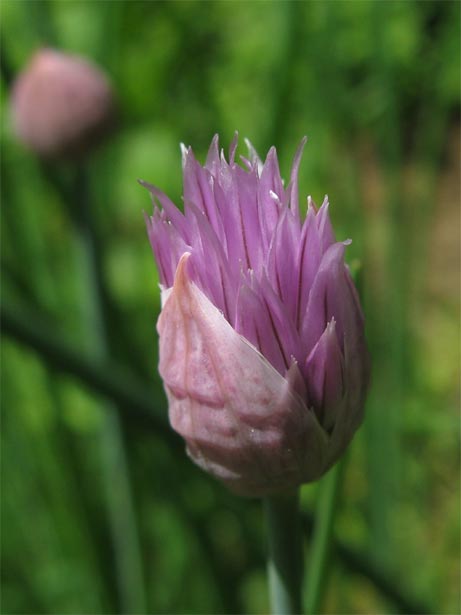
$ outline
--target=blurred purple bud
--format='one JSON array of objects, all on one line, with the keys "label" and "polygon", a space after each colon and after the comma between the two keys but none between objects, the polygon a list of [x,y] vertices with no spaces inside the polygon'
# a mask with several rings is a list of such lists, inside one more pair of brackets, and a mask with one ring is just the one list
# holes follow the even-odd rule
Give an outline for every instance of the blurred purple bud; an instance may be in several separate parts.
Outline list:
[{"label": "blurred purple bud", "polygon": [[142,182],[151,192],[154,203],[154,215],[148,219],[148,234],[159,269],[163,308],[157,325],[160,338],[160,371],[168,397],[170,421],[174,429],[184,437],[189,454],[196,463],[242,495],[265,496],[320,478],[341,456],[361,422],[369,374],[369,360],[364,335],[364,321],[357,293],[344,260],[345,243],[336,242],[329,218],[327,198],[318,210],[310,199],[307,216],[302,222],[298,206],[297,174],[305,139],[296,154],[289,184],[285,189],[280,175],[276,152],[272,147],[263,165],[250,143],[246,170],[234,162],[236,142],[232,144],[228,163],[214,138],[204,168],[199,165],[190,148],[184,151],[184,214],[159,189]]},{"label": "blurred purple bud", "polygon": [[11,106],[14,130],[19,140],[31,150],[40,156],[46,158],[79,158],[88,154],[108,133],[114,124],[115,108],[113,92],[107,77],[100,69],[81,58],[45,48],[35,53],[29,64],[19,76],[14,84],[11,99]]}]

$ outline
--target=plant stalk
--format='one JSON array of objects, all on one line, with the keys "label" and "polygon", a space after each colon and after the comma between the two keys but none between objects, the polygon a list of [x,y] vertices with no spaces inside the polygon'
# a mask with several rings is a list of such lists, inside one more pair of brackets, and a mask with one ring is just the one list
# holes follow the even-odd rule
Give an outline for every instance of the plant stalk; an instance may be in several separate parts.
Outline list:
[{"label": "plant stalk", "polygon": [[[110,402],[105,401],[101,403],[104,414],[103,424],[100,435],[103,480],[105,484],[109,522],[111,528],[121,612],[129,614],[146,612],[146,599],[143,582],[143,569],[138,530],[122,428],[119,416],[112,410]],[[100,263],[98,262],[97,243],[93,227],[89,199],[89,187],[87,171],[82,165],[76,172],[74,192],[75,205],[74,218],[75,242],[80,265],[82,309],[87,348],[96,360],[105,361],[110,354],[109,337],[106,328]]]},{"label": "plant stalk", "polygon": [[314,533],[311,537],[311,542],[308,572],[309,583],[306,600],[308,613],[319,613],[328,578],[328,573],[333,537],[334,518],[337,506],[344,468],[344,456],[330,471],[323,479],[320,485],[320,491],[318,503],[315,515]]},{"label": "plant stalk", "polygon": [[264,506],[268,537],[268,574],[272,615],[292,615],[302,613],[303,546],[299,509],[299,492],[293,494],[272,496],[264,499]]}]

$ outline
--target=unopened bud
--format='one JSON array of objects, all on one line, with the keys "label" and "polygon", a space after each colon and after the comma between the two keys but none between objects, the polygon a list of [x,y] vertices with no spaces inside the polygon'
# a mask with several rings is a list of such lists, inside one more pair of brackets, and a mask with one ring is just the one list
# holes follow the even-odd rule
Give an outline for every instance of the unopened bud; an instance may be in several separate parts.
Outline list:
[{"label": "unopened bud", "polygon": [[305,220],[300,217],[297,178],[304,139],[295,156],[289,183],[285,189],[281,178],[275,148],[271,148],[263,164],[249,143],[249,160],[244,159],[246,170],[235,162],[236,139],[227,162],[214,138],[204,168],[197,162],[191,148],[184,150],[184,214],[162,191],[145,183],[154,197],[154,214],[148,221],[149,236],[159,268],[163,307],[158,321],[160,370],[168,398],[171,425],[184,438],[190,455],[196,463],[241,495],[264,496],[279,493],[318,479],[340,458],[362,421],[369,374],[369,359],[364,334],[364,319],[356,290],[343,258],[348,241],[336,242],[328,211],[328,198],[318,210],[311,199]]},{"label": "unopened bud", "polygon": [[86,155],[106,136],[114,123],[115,111],[113,91],[107,78],[101,70],[80,57],[72,56],[50,49],[42,49],[35,54],[26,68],[18,77],[13,87],[11,103],[14,129],[17,136],[27,147],[44,158],[78,158]]}]

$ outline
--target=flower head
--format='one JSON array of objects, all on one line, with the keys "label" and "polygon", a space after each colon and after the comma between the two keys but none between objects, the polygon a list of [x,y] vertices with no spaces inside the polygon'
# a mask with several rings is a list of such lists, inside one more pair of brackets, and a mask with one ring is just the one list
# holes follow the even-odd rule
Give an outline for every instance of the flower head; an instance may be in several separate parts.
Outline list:
[{"label": "flower head", "polygon": [[113,92],[108,80],[101,70],[80,57],[72,56],[50,49],[41,49],[32,58],[25,70],[20,74],[13,87],[11,104],[14,128],[19,139],[34,152],[45,158],[73,158],[85,155],[103,138],[113,125],[115,109]]},{"label": "flower head", "polygon": [[368,375],[368,357],[364,337],[363,317],[355,288],[343,258],[346,242],[336,242],[328,214],[327,198],[318,210],[309,198],[306,218],[302,221],[299,208],[297,176],[305,138],[296,154],[287,188],[281,178],[275,148],[271,148],[263,165],[250,143],[248,157],[241,166],[235,162],[236,138],[230,148],[229,163],[219,150],[217,136],[213,139],[204,168],[197,162],[191,149],[183,149],[184,213],[179,210],[160,190],[144,182],[154,200],[154,214],[147,220],[149,236],[160,274],[163,308],[158,321],[160,341],[160,371],[168,397],[171,426],[186,439],[188,453],[196,463],[242,495],[267,495],[317,479],[339,458],[361,422]]}]

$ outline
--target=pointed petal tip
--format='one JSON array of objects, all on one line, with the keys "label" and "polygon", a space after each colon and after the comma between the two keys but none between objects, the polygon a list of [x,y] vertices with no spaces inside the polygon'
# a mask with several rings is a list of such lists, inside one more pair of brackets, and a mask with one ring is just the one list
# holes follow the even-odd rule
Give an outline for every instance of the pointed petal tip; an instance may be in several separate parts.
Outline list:
[{"label": "pointed petal tip", "polygon": [[244,137],[244,142],[246,147],[248,151],[248,154],[251,161],[254,161],[254,159],[259,158],[255,148],[250,140],[246,137]]},{"label": "pointed petal tip", "polygon": [[237,130],[234,132],[234,136],[230,145],[229,152],[229,164],[233,165],[235,161],[235,155],[238,144],[238,142],[239,134]]},{"label": "pointed petal tip", "polygon": [[301,140],[296,151],[295,156],[295,160],[300,160],[301,157],[304,149],[309,138],[305,135]]},{"label": "pointed petal tip", "polygon": [[151,194],[153,196],[158,196],[161,192],[157,187],[147,181],[140,179],[136,180],[142,187],[147,189]]},{"label": "pointed petal tip", "polygon": [[328,199],[328,195],[325,195],[324,199],[321,205],[316,213],[317,214],[320,227],[324,226],[326,224],[330,224],[329,221],[329,214],[330,204]]},{"label": "pointed petal tip", "polygon": [[152,201],[155,207],[157,201],[156,200],[157,195],[158,197],[159,190],[155,186],[144,180],[138,178],[137,182],[139,185],[148,190],[151,196]]},{"label": "pointed petal tip", "polygon": [[174,284],[179,283],[180,285],[189,280],[188,274],[186,269],[188,261],[191,256],[191,252],[184,252],[180,258],[176,270]]},{"label": "pointed petal tip", "polygon": [[213,137],[210,145],[208,149],[208,158],[213,155],[218,155],[219,158],[219,134],[215,133]]},{"label": "pointed petal tip", "polygon": [[192,151],[191,147],[186,147],[184,143],[180,142],[180,148],[183,171],[186,164],[188,158]]},{"label": "pointed petal tip", "polygon": [[[184,252],[180,258],[174,273],[173,282],[168,297],[174,296],[181,301],[188,301],[187,297],[189,297],[192,283],[188,269],[188,263],[191,253],[189,252]],[[162,314],[160,314],[160,319],[163,319]]]},{"label": "pointed petal tip", "polygon": [[294,156],[293,163],[293,169],[294,173],[297,173],[299,168],[300,163],[303,152],[308,139],[305,135],[301,140],[298,146]]},{"label": "pointed petal tip", "polygon": [[245,137],[244,141],[247,148],[249,157],[251,162],[257,170],[259,176],[261,175],[263,167],[263,163],[257,151],[249,139]]}]

